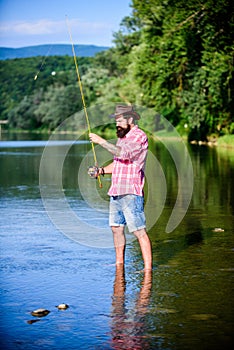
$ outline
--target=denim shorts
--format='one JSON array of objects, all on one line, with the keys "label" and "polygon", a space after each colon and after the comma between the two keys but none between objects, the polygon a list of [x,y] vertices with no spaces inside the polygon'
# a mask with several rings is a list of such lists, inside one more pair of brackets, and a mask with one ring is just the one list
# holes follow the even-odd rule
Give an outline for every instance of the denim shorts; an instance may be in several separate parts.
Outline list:
[{"label": "denim shorts", "polygon": [[144,198],[141,196],[130,194],[125,195],[117,196],[111,196],[110,201],[109,226],[123,226],[127,225],[129,232],[133,232],[146,227],[146,223],[144,211]]}]

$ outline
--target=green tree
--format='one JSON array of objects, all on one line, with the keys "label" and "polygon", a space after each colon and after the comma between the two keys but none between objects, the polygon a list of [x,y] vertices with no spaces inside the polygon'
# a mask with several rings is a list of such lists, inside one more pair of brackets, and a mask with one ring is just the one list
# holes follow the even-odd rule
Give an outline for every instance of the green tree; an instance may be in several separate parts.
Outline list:
[{"label": "green tree", "polygon": [[205,135],[217,130],[221,132],[224,128],[228,133],[233,107],[233,2],[229,0],[207,0],[201,3],[195,1],[149,0],[145,2],[138,0],[133,0],[133,17],[138,19],[137,23],[141,22],[140,31],[141,35],[137,49],[133,48],[128,55],[133,63],[129,66],[128,73],[141,89],[142,103],[147,106],[152,107],[164,115],[175,125],[189,123],[191,132],[202,127]]},{"label": "green tree", "polygon": [[40,89],[30,96],[26,96],[13,108],[12,108],[8,114],[8,118],[10,126],[14,128],[26,130],[30,130],[39,128],[43,125],[42,124],[41,120],[37,118],[35,112],[41,102],[43,98],[43,93],[42,89]]},{"label": "green tree", "polygon": [[82,108],[82,104],[80,95],[76,85],[69,85],[67,86],[50,86],[46,92],[45,92],[43,100],[35,111],[35,114],[38,120],[40,120],[44,127],[45,127],[52,131],[58,126],[67,118],[74,114]]},{"label": "green tree", "polygon": [[[0,107],[1,119],[9,119],[9,127],[28,129],[41,128],[55,128],[57,123],[59,123],[70,114],[74,113],[76,108],[81,106],[79,101],[80,97],[78,89],[76,72],[73,57],[63,56],[52,56],[50,57],[38,57],[1,61],[0,68]],[[88,70],[92,64],[92,58],[84,58],[78,57],[80,74],[84,75]],[[53,115],[53,109],[58,112]],[[58,96],[59,92],[61,92],[62,96]],[[59,111],[63,114],[58,115]],[[75,100],[74,94],[77,95]]]}]

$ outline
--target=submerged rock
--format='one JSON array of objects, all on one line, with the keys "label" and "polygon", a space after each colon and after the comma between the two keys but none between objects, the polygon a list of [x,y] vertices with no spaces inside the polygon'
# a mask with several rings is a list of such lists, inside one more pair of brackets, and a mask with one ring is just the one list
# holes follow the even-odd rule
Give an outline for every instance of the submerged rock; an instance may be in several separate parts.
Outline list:
[{"label": "submerged rock", "polygon": [[40,319],[34,319],[32,320],[28,320],[27,322],[28,324],[32,324],[40,321]]},{"label": "submerged rock", "polygon": [[218,317],[216,315],[212,314],[193,314],[192,316],[191,314],[191,318],[195,320],[204,321],[206,321],[212,319],[217,319]]}]

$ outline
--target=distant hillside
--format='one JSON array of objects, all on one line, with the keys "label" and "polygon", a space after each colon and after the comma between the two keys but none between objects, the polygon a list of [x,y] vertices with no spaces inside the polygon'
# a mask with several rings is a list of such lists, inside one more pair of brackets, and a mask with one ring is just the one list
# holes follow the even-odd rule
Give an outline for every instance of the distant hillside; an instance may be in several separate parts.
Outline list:
[{"label": "distant hillside", "polygon": [[[0,60],[19,58],[25,58],[37,56],[63,56],[65,55],[72,56],[72,49],[71,45],[65,44],[48,44],[44,45],[41,45],[24,47],[20,48],[12,48],[0,47]],[[90,45],[74,45],[75,49],[76,55],[82,57],[92,57],[97,53],[109,49],[109,47]]]}]

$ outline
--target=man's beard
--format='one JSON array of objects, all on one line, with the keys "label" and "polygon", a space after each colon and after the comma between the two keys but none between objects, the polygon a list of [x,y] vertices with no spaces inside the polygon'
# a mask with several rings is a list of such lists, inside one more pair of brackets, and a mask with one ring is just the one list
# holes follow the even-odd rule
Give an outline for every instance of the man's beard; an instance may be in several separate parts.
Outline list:
[{"label": "man's beard", "polygon": [[117,126],[116,129],[117,130],[116,133],[118,138],[122,138],[129,132],[131,128],[130,129],[130,125],[126,125],[128,126],[125,128],[121,128],[123,127]]}]

